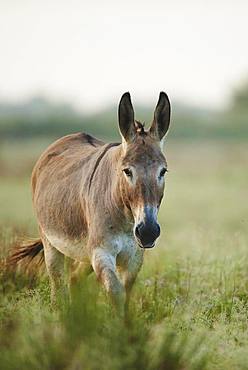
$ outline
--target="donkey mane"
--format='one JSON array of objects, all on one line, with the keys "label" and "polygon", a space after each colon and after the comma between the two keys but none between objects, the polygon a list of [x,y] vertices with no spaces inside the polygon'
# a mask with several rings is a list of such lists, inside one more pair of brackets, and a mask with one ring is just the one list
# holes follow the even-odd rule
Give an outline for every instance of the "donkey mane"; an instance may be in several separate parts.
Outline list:
[{"label": "donkey mane", "polygon": [[107,145],[104,150],[99,156],[97,159],[94,167],[90,177],[88,190],[90,190],[93,178],[98,167],[102,159],[107,152],[111,147],[118,146],[121,144],[119,143],[111,143]]},{"label": "donkey mane", "polygon": [[144,125],[145,127],[145,123],[141,123],[140,121],[135,120],[135,125],[136,133],[137,133],[142,136],[146,136],[148,134],[145,132]]}]

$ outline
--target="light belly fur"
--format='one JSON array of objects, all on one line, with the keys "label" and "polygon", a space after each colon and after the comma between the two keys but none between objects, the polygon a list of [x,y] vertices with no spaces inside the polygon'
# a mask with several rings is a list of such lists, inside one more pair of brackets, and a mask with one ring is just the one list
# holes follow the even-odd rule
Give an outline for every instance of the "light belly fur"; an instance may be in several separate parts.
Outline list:
[{"label": "light belly fur", "polygon": [[77,240],[73,240],[68,238],[60,237],[56,235],[50,234],[49,233],[45,235],[51,245],[66,256],[78,261],[83,261],[88,258],[88,256],[85,243],[87,241],[83,239]]},{"label": "light belly fur", "polygon": [[[115,266],[116,264],[116,260],[118,256],[118,265],[122,266],[126,265],[134,258],[137,246],[134,239],[131,235],[127,235],[123,233],[124,234],[118,234],[108,238],[104,242],[95,249],[100,250],[105,254],[111,256]],[[74,240],[56,235],[47,233],[46,236],[51,245],[66,256],[78,261],[84,261],[90,257],[86,248],[86,239]]]}]

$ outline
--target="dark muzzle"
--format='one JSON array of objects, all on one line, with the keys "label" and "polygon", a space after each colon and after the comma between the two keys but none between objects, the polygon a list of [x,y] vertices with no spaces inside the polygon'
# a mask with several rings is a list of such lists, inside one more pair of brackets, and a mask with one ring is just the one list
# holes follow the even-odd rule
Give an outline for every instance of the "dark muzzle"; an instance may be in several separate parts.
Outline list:
[{"label": "dark muzzle", "polygon": [[135,228],[135,235],[137,239],[140,246],[144,248],[150,248],[154,247],[156,239],[159,237],[160,233],[160,226],[156,222],[152,223],[148,223],[140,222]]}]

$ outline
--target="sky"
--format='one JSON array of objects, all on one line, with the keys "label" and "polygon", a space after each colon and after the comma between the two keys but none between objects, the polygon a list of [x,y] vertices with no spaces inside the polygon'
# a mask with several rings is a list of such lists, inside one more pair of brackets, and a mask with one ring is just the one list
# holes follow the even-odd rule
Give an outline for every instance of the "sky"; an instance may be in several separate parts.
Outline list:
[{"label": "sky", "polygon": [[160,90],[166,91],[172,100],[180,100],[186,103],[206,107],[221,107],[227,103],[233,89],[245,79],[248,74],[247,22],[248,6],[247,0],[204,0],[173,0],[169,1],[152,0],[148,1],[132,0],[79,0],[0,0],[0,100],[8,100],[21,101],[37,94],[68,101],[81,110],[97,110],[109,104],[116,104],[123,92],[130,91],[136,103],[155,104]]}]

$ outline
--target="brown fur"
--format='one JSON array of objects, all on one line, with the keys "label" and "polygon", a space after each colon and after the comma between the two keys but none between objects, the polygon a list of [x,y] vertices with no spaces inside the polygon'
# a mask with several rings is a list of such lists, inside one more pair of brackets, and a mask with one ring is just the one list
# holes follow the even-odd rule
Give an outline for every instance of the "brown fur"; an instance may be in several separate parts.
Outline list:
[{"label": "brown fur", "polygon": [[[119,123],[122,136],[122,144],[107,144],[87,134],[79,133],[66,136],[53,143],[41,156],[34,168],[32,176],[32,185],[33,201],[40,231],[41,239],[24,247],[20,247],[10,258],[10,263],[15,263],[26,257],[33,258],[44,248],[47,269],[50,277],[53,291],[57,288],[63,277],[63,260],[64,254],[80,261],[85,271],[89,272],[93,267],[98,277],[112,297],[117,305],[123,305],[123,289],[114,267],[120,270],[128,298],[130,289],[141,266],[143,258],[143,252],[135,242],[133,231],[134,222],[141,222],[143,217],[140,213],[147,205],[157,212],[163,195],[164,184],[159,180],[159,172],[162,168],[166,168],[166,161],[160,147],[161,136],[168,130],[169,122],[168,107],[169,101],[165,94],[161,93],[151,129],[146,131],[141,123],[135,120],[129,94],[123,95],[119,108]],[[131,168],[133,172],[132,182],[125,174],[125,168]]]}]

